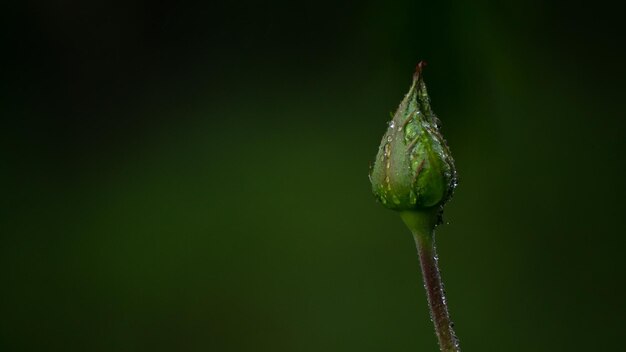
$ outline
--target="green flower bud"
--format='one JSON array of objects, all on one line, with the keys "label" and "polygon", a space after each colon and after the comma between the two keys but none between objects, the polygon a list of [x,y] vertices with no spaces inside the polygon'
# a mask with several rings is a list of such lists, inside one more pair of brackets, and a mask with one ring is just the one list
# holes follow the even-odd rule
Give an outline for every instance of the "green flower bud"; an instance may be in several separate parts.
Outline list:
[{"label": "green flower bud", "polygon": [[445,141],[439,131],[439,121],[430,106],[430,101],[422,75],[422,70],[425,64],[420,62],[413,77],[412,85],[394,115],[383,138],[374,164],[370,171],[370,177],[373,193],[384,206],[394,210],[418,210],[441,206],[451,197],[457,182],[457,178],[453,160]]}]

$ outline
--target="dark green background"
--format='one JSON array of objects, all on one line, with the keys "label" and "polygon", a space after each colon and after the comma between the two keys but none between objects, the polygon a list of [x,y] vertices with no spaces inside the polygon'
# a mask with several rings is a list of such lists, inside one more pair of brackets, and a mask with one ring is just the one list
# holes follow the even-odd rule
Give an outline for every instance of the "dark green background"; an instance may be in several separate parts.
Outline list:
[{"label": "dark green background", "polygon": [[415,63],[428,60],[425,78],[459,171],[460,183],[437,238],[450,307],[464,351],[618,351],[623,339],[625,307],[624,206],[624,99],[623,10],[597,1],[586,6],[539,1],[489,2],[387,1],[275,3],[247,2],[163,5],[151,2],[71,1],[32,1],[5,5],[1,13],[3,51],[0,108],[2,120],[0,243],[0,351],[436,351],[436,341],[429,319],[413,240],[398,215],[375,203],[366,174],[390,116],[408,88]]}]

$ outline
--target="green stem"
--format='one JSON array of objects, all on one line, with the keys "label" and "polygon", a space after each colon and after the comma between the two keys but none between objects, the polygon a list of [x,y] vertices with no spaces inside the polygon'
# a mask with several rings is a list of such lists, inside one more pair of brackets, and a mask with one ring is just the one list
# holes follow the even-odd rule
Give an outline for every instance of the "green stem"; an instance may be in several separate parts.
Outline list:
[{"label": "green stem", "polygon": [[440,349],[443,352],[460,352],[458,341],[453,330],[453,325],[450,319],[447,306],[443,284],[438,266],[438,260],[435,246],[434,235],[434,229],[438,220],[438,209],[434,209],[429,211],[405,211],[400,213],[402,218],[413,234],[418,251],[424,283],[427,294],[431,317],[435,327],[435,331],[439,341]]}]

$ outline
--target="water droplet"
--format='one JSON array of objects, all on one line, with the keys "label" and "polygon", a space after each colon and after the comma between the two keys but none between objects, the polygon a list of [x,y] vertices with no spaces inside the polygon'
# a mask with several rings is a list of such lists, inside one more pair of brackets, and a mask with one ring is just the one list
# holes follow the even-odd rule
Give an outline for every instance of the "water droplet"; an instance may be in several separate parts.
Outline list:
[{"label": "water droplet", "polygon": [[389,127],[392,129],[396,128],[395,127],[395,121],[391,120],[389,123]]},{"label": "water droplet", "polygon": [[384,156],[388,158],[390,157],[391,149],[391,148],[389,144],[385,144],[384,149]]},{"label": "water droplet", "polygon": [[390,134],[387,138],[387,141],[390,142],[392,141],[392,137]]}]

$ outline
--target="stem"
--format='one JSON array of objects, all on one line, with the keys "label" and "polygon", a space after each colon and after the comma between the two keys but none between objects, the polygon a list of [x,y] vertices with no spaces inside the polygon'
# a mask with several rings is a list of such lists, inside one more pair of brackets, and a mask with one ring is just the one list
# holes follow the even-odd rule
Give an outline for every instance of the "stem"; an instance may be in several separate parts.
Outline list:
[{"label": "stem", "polygon": [[427,294],[431,317],[439,343],[441,352],[460,352],[459,346],[448,311],[443,284],[438,266],[438,259],[435,246],[434,235],[434,229],[438,220],[438,209],[434,209],[429,211],[409,211],[401,212],[402,218],[413,234],[416,244],[419,256],[424,284]]}]

